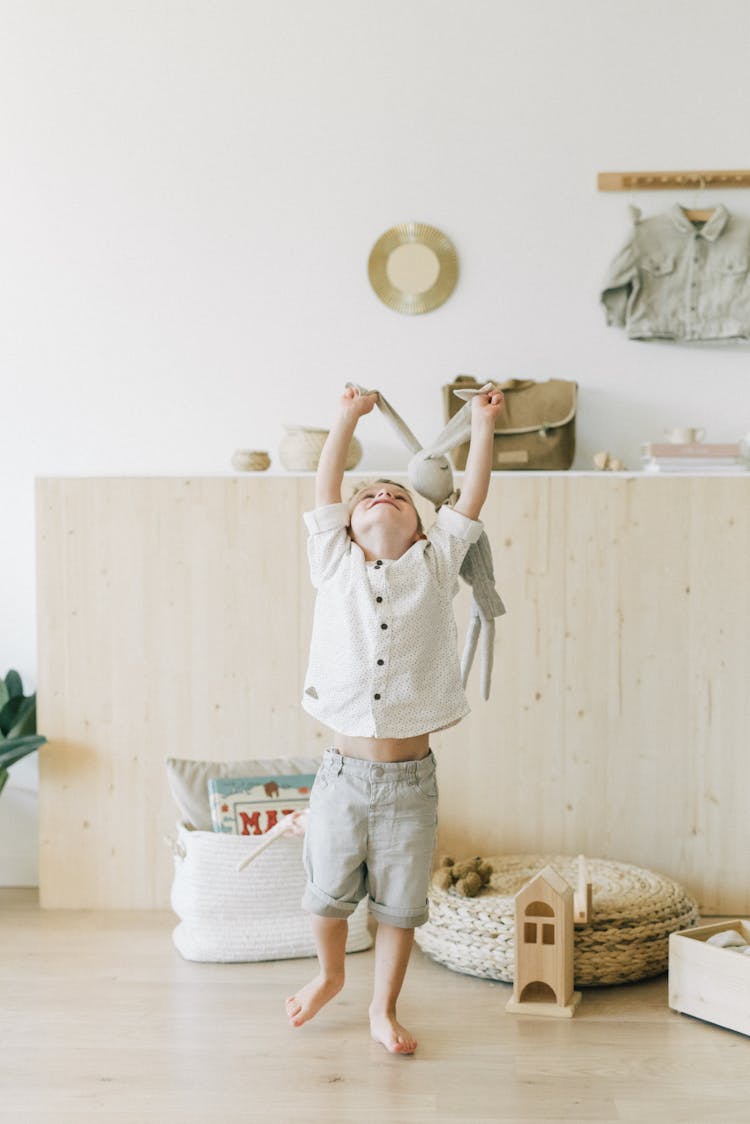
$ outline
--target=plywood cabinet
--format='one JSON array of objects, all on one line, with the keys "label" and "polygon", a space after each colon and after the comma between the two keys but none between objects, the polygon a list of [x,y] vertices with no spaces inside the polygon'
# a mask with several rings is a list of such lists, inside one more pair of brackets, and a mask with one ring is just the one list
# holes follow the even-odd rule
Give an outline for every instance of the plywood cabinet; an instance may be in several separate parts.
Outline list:
[{"label": "plywood cabinet", "polygon": [[[470,717],[434,739],[441,791],[440,848],[462,855],[525,851],[583,853],[649,866],[683,881],[711,914],[750,913],[750,885],[747,878],[750,705],[750,477],[654,479],[640,476],[495,474],[484,514],[507,615],[498,621],[493,691],[489,703],[480,700],[476,671],[469,686]],[[41,897],[45,907],[162,908],[167,904],[172,865],[163,837],[174,830],[175,815],[163,773],[165,755],[220,759],[321,752],[328,736],[299,706],[313,606],[301,513],[313,504],[313,479],[306,475],[209,478],[47,479],[38,481],[39,727],[50,739],[41,752]],[[468,620],[469,596],[463,585],[456,601],[460,643]]]}]

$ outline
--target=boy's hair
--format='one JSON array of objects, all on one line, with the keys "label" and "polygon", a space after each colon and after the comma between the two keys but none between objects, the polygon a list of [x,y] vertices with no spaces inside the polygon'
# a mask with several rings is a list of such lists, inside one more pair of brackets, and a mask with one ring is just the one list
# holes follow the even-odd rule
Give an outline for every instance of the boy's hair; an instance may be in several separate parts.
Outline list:
[{"label": "boy's hair", "polygon": [[375,486],[377,484],[384,484],[393,486],[398,488],[408,496],[417,518],[417,530],[419,534],[424,534],[424,530],[422,520],[418,510],[417,510],[413,495],[409,488],[395,481],[385,478],[378,478],[359,482],[354,488],[351,493],[348,502],[350,515],[353,508],[353,502],[358,493],[366,488]]}]

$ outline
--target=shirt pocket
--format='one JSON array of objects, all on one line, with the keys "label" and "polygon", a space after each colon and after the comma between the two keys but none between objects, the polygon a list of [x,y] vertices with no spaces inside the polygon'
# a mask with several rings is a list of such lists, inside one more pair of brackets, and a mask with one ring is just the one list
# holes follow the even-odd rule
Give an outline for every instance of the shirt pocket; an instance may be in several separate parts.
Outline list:
[{"label": "shirt pocket", "polygon": [[746,254],[737,253],[717,259],[713,264],[712,271],[724,278],[730,280],[734,278],[742,278],[747,274],[750,260]]},{"label": "shirt pocket", "polygon": [[674,254],[652,254],[647,256],[642,260],[641,265],[645,273],[655,280],[666,277],[674,272],[676,260]]}]

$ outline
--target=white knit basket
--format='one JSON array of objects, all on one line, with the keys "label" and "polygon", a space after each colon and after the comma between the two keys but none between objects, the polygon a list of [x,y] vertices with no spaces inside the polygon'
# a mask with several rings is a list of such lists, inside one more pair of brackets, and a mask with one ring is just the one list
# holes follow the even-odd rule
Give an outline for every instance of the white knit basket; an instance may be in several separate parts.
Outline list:
[{"label": "white knit basket", "polygon": [[[306,879],[302,861],[303,840],[297,836],[282,836],[240,872],[237,865],[258,846],[258,840],[253,837],[188,829],[185,824],[177,823],[177,841],[172,841],[175,869],[171,895],[172,908],[181,921],[173,932],[173,941],[180,954],[187,960],[211,962],[243,962],[315,956],[309,916],[300,905]],[[367,925],[367,904],[363,900],[350,919],[346,950],[352,952],[370,948],[373,943]]]}]

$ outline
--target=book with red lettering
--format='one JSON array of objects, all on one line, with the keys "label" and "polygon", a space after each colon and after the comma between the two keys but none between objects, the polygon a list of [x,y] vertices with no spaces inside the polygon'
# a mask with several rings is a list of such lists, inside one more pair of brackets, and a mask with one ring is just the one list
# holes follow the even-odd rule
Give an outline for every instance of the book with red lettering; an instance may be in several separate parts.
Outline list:
[{"label": "book with red lettering", "polygon": [[271,830],[287,814],[307,808],[311,789],[314,781],[314,774],[292,774],[294,775],[241,778],[210,778],[208,782],[209,800],[213,830],[222,833],[260,836]]}]

